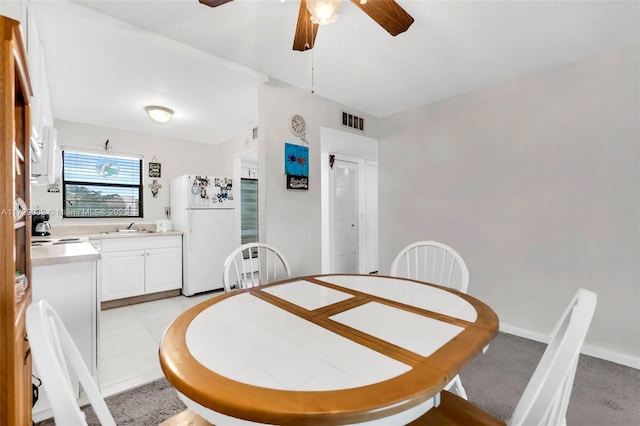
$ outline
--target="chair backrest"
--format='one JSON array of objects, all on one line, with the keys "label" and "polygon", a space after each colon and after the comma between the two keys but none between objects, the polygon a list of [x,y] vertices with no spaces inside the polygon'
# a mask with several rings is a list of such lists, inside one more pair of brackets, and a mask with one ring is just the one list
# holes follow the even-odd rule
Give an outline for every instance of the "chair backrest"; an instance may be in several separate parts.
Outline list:
[{"label": "chair backrest", "polygon": [[541,359],[513,413],[509,425],[566,425],[566,414],[579,357],[580,351],[590,325],[595,309],[597,301],[597,294],[584,289],[579,289],[552,332],[550,342]]},{"label": "chair backrest", "polygon": [[468,288],[469,276],[469,271],[463,259],[457,252],[447,245],[434,241],[419,241],[411,244],[400,251],[392,263],[390,275],[409,278],[450,287],[466,293]]},{"label": "chair backrest", "polygon": [[112,426],[116,425],[102,396],[78,349],[58,315],[47,301],[42,300],[29,306],[26,315],[26,327],[34,361],[53,411],[55,422],[59,425],[82,426],[87,425],[84,413],[80,409],[73,391],[71,370],[75,373],[97,416],[103,426]]},{"label": "chair backrest", "polygon": [[279,249],[265,243],[247,243],[235,249],[227,258],[224,264],[223,283],[226,292],[230,291],[235,285],[238,288],[244,288],[253,287],[280,279],[284,279],[291,276],[291,272],[290,267],[286,259]]}]

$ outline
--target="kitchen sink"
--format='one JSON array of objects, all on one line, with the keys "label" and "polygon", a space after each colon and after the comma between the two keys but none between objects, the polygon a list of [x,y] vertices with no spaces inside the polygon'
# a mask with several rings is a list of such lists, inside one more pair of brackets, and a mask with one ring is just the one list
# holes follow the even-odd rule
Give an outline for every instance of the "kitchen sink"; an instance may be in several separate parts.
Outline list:
[{"label": "kitchen sink", "polygon": [[153,233],[153,231],[143,230],[130,230],[124,229],[122,230],[112,231],[102,232],[102,234],[116,235],[131,234],[144,234]]}]

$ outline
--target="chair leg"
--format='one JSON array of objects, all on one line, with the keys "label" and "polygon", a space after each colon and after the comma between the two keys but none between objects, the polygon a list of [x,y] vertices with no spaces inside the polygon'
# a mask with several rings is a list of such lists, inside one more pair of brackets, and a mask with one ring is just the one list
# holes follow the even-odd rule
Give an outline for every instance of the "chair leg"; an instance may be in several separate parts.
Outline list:
[{"label": "chair leg", "polygon": [[453,380],[452,380],[445,386],[445,390],[452,392],[456,394],[462,398],[466,400],[468,399],[466,392],[461,382],[460,376],[456,375]]}]

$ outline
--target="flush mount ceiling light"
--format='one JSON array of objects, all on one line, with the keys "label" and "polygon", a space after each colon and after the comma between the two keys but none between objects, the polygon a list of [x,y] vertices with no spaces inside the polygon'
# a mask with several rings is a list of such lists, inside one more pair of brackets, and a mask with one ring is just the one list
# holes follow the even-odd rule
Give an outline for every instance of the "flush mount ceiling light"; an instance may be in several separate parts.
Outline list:
[{"label": "flush mount ceiling light", "polygon": [[145,109],[151,119],[159,123],[164,123],[170,120],[174,112],[174,111],[168,108],[161,106],[146,106]]}]

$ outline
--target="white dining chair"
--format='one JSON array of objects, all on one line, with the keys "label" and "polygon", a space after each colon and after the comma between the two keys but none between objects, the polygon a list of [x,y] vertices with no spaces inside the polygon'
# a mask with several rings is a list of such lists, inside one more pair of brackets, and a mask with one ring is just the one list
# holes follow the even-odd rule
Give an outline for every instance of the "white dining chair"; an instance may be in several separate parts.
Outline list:
[{"label": "white dining chair", "polygon": [[42,300],[27,307],[26,320],[27,334],[33,357],[53,412],[56,424],[65,425],[87,425],[85,415],[78,405],[72,386],[72,371],[79,380],[82,387],[102,426],[111,426],[116,424],[92,376],[84,362],[78,349],[58,315],[46,300]]},{"label": "white dining chair", "polygon": [[242,245],[234,250],[227,258],[224,263],[223,282],[225,291],[228,292],[233,288],[246,288],[258,286],[266,283],[286,278],[291,276],[291,270],[288,262],[280,250],[269,244],[256,242]]},{"label": "white dining chair", "polygon": [[[402,249],[392,262],[390,275],[408,278],[446,286],[467,293],[469,277],[469,271],[462,257],[453,249],[445,244],[434,241],[419,241],[411,244]],[[445,390],[453,391],[465,399],[467,399],[466,391],[462,384],[460,376],[456,375],[446,386]]]},{"label": "white dining chair", "polygon": [[[584,289],[579,289],[551,333],[549,343],[544,353],[514,410],[511,418],[507,424],[511,426],[536,425],[566,426],[566,415],[581,349],[592,320],[597,302],[597,294]],[[431,410],[415,421],[414,425],[465,425],[469,424],[480,425],[505,424],[500,420],[495,418],[471,403],[446,391],[442,395],[439,406]]]},{"label": "white dining chair", "polygon": [[392,262],[390,275],[398,276],[450,287],[465,293],[467,292],[469,280],[469,271],[462,257],[452,248],[442,243],[434,241],[418,241],[407,246],[401,250]]},{"label": "white dining chair", "polygon": [[[26,314],[26,323],[27,333],[32,355],[53,413],[56,425],[75,426],[86,426],[87,422],[84,413],[78,404],[72,384],[72,377],[77,377],[84,392],[99,421],[102,426],[117,426],[96,384],[72,338],[58,315],[49,303],[45,300],[41,300],[28,306]],[[184,410],[161,423],[165,426],[184,424],[185,419],[195,425],[211,425],[196,414],[189,410]]]}]

